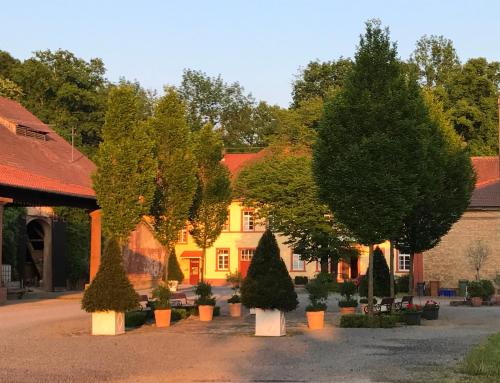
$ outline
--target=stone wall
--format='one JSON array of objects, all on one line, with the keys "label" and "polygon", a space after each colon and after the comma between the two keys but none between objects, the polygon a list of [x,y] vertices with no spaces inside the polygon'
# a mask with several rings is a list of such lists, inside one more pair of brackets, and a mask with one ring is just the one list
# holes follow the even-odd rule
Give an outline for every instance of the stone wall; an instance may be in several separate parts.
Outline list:
[{"label": "stone wall", "polygon": [[475,271],[466,256],[466,251],[475,240],[482,239],[490,249],[490,254],[481,270],[481,278],[494,279],[497,273],[500,273],[500,211],[467,211],[435,248],[423,254],[424,274],[424,280],[429,281],[433,280],[440,281],[441,287],[450,288],[456,288],[460,279],[474,280],[475,276]]}]

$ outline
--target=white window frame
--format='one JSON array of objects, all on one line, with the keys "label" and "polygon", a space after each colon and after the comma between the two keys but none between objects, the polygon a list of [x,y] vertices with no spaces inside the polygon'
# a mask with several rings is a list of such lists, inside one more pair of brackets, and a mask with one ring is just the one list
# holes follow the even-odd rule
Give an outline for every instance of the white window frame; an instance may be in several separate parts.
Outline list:
[{"label": "white window frame", "polygon": [[179,243],[184,243],[184,244],[188,242],[188,232],[187,227],[185,227],[179,231]]},{"label": "white window frame", "polygon": [[[240,260],[242,261],[246,261],[251,262],[252,259],[255,253],[255,249],[246,248],[244,249],[240,249]],[[247,254],[244,254],[245,253]]]},{"label": "white window frame", "polygon": [[[217,266],[217,271],[229,271],[229,249],[217,249],[217,260],[216,258]],[[221,265],[221,260],[222,262],[222,268]]]},{"label": "white window frame", "polygon": [[248,232],[252,232],[255,231],[255,215],[253,211],[250,211],[246,210],[248,211],[243,211],[242,220],[242,231]]},{"label": "white window frame", "polygon": [[410,254],[402,253],[398,253],[398,271],[401,272],[409,272],[410,270]]},{"label": "white window frame", "polygon": [[305,271],[305,261],[301,259],[301,255],[299,254],[293,253],[292,256],[292,271]]}]

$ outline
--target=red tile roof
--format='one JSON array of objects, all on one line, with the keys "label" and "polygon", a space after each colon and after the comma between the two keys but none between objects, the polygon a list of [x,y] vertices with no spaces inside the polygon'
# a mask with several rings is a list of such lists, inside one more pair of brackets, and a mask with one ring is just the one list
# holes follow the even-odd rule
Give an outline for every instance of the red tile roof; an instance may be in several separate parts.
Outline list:
[{"label": "red tile roof", "polygon": [[236,177],[243,167],[248,165],[254,161],[264,157],[266,152],[263,149],[258,152],[254,153],[226,153],[222,161],[228,168],[231,173],[233,179],[237,178]]},{"label": "red tile roof", "polygon": [[198,251],[192,250],[194,251],[183,251],[181,255],[181,258],[201,258],[202,254],[202,251]]},{"label": "red tile roof", "polygon": [[477,176],[476,187],[473,193],[470,204],[470,208],[474,209],[481,208],[500,208],[500,162],[498,156],[490,156],[488,157],[472,157],[471,159]]},{"label": "red tile roof", "polygon": [[[92,188],[91,174],[95,169],[95,164],[74,148],[74,160],[71,162],[71,145],[40,120],[15,101],[0,97],[0,184],[27,189],[44,191],[57,194],[81,196],[85,198],[95,198],[95,193]],[[18,125],[26,126],[47,133],[47,141],[25,136],[15,134],[11,127]]]},{"label": "red tile roof", "polygon": [[471,157],[472,163],[477,175],[476,186],[500,178],[499,160],[499,156],[486,156],[484,157]]}]

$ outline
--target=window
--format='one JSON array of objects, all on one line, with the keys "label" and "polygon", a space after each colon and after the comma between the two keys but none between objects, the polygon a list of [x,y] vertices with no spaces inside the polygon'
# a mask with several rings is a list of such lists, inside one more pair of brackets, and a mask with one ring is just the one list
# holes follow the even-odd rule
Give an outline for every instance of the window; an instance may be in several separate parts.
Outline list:
[{"label": "window", "polygon": [[188,242],[188,232],[187,227],[185,227],[179,231],[179,235],[178,242],[180,243],[184,243],[184,244]]},{"label": "window", "polygon": [[295,252],[292,256],[292,271],[305,271],[305,261],[301,259],[301,255],[299,254],[295,254]]},{"label": "window", "polygon": [[226,220],[222,228],[222,231],[230,231],[230,212],[228,211],[227,219]]},{"label": "window", "polygon": [[217,257],[217,270],[222,271],[229,270],[229,249],[217,249],[217,253],[216,251]]},{"label": "window", "polygon": [[240,252],[240,260],[243,261],[251,261],[253,257],[255,250],[256,249],[241,249]]},{"label": "window", "polygon": [[243,214],[243,225],[242,231],[253,231],[255,230],[254,213],[253,211],[244,211]]},{"label": "window", "polygon": [[409,272],[410,270],[410,255],[408,254],[399,253],[398,256],[398,271]]}]

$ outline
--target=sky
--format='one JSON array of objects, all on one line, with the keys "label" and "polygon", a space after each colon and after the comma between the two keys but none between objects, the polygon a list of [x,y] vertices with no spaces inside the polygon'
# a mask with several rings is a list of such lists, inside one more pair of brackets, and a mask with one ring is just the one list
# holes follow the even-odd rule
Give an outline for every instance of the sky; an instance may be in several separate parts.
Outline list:
[{"label": "sky", "polygon": [[96,56],[104,60],[109,81],[116,81],[121,77],[139,81],[144,87],[161,91],[164,85],[179,85],[184,68],[201,70],[212,76],[220,74],[227,83],[237,81],[258,100],[262,100],[285,107],[290,104],[292,83],[299,70],[312,60],[329,60],[353,56],[366,21],[376,17],[391,30],[391,39],[397,42],[400,57],[406,60],[414,49],[416,41],[423,35],[442,35],[452,40],[462,62],[471,57],[485,57],[489,60],[500,60],[499,40],[500,36],[500,0],[450,0],[386,1],[350,0],[338,1],[258,0],[150,1],[107,0],[65,1],[61,0],[29,1],[0,1],[1,17],[0,48],[20,59],[31,57],[33,51],[49,49],[66,49],[87,60]]}]

